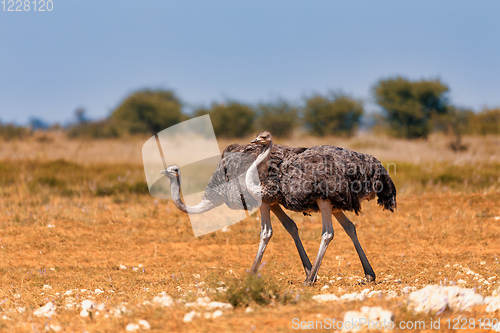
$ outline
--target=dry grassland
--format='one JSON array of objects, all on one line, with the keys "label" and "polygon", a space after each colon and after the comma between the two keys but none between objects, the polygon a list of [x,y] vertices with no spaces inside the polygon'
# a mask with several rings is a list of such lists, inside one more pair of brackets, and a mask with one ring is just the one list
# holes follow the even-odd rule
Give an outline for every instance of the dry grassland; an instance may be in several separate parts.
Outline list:
[{"label": "dry grassland", "polygon": [[[148,195],[144,182],[141,154],[142,139],[87,141],[66,139],[63,134],[49,133],[26,140],[0,143],[0,331],[18,332],[66,331],[113,332],[126,330],[127,325],[145,319],[151,326],[151,331],[208,332],[218,330],[240,332],[292,331],[292,320],[317,321],[326,318],[342,319],[345,312],[365,305],[380,306],[393,312],[395,322],[421,320],[427,322],[441,318],[441,331],[451,331],[445,324],[448,318],[500,318],[500,312],[486,313],[483,305],[466,312],[448,310],[438,314],[413,312],[406,297],[409,292],[431,284],[453,284],[460,280],[463,285],[485,296],[492,295],[500,286],[500,137],[464,138],[469,150],[455,154],[447,148],[448,139],[438,136],[422,141],[411,142],[371,136],[360,136],[350,139],[293,138],[283,143],[296,146],[331,144],[373,154],[385,163],[395,164],[396,169],[390,171],[398,189],[398,210],[393,214],[384,211],[373,201],[364,203],[360,216],[347,214],[356,224],[359,238],[377,275],[376,284],[363,284],[362,268],[351,241],[338,224],[334,224],[335,236],[326,254],[315,287],[302,287],[305,275],[292,239],[273,217],[274,235],[266,251],[260,271],[265,280],[248,281],[247,274],[258,247],[260,224],[258,213],[226,230],[194,238],[188,217],[177,210],[171,201],[159,201]],[[247,296],[243,290],[262,287],[263,301],[250,297],[249,311],[245,305],[225,310],[220,318],[204,318],[205,313],[211,314],[215,311],[185,305],[201,296],[207,296],[212,300],[227,302]],[[309,257],[314,258],[318,249],[321,231],[320,215],[306,216],[292,212]],[[320,303],[311,298],[316,294],[333,293],[338,296],[367,289],[384,292],[363,301]],[[165,308],[152,300],[162,292],[172,296],[174,304]],[[37,317],[33,312],[50,302],[56,306],[55,314]],[[81,316],[83,300],[92,300],[98,308],[91,309],[88,316]],[[202,315],[187,323],[182,319],[194,309]]]}]

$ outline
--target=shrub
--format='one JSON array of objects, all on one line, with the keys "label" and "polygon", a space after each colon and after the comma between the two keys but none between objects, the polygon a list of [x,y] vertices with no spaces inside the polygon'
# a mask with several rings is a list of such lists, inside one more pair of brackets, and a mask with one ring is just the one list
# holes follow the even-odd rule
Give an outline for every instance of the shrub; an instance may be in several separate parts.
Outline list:
[{"label": "shrub", "polygon": [[374,94],[376,101],[383,109],[385,118],[389,125],[391,134],[398,137],[410,138],[426,138],[432,129],[431,120],[434,117],[445,114],[448,110],[448,105],[446,95],[449,88],[438,80],[429,80],[411,81],[405,78],[399,77],[381,80],[374,86]]},{"label": "shrub", "polygon": [[119,127],[110,120],[100,120],[102,121],[88,122],[82,122],[78,124],[68,127],[68,137],[78,137],[101,138],[114,138],[119,137],[121,132]]},{"label": "shrub", "polygon": [[288,103],[284,100],[280,100],[273,102],[259,104],[257,108],[258,116],[255,129],[260,132],[266,130],[270,131],[275,137],[289,137],[297,126],[299,121],[298,116],[298,109]]},{"label": "shrub", "polygon": [[210,109],[199,109],[195,112],[195,116],[199,116],[209,114],[213,125],[215,134],[218,136],[229,138],[240,138],[249,135],[253,130],[253,124],[256,114],[251,106],[233,101],[225,103],[213,103]]},{"label": "shrub", "polygon": [[112,113],[111,119],[118,131],[132,134],[143,133],[155,134],[170,126],[174,125],[187,119],[187,118],[181,111],[181,102],[172,91],[152,90],[143,90],[134,93],[125,99],[121,105]]},{"label": "shrub", "polygon": [[468,131],[473,134],[487,135],[490,134],[500,134],[500,108],[494,109],[490,109],[486,108],[478,113],[474,113],[470,114],[469,127]]},{"label": "shrub", "polygon": [[362,103],[341,93],[331,93],[325,97],[318,94],[312,96],[306,99],[306,103],[304,111],[304,120],[306,125],[312,134],[322,136],[329,135],[352,136],[358,128],[363,111]]},{"label": "shrub", "polygon": [[227,285],[227,289],[221,299],[230,303],[235,307],[245,307],[253,303],[261,306],[278,303],[284,304],[295,303],[299,300],[301,294],[290,291],[283,291],[279,284],[267,277],[260,274],[254,274],[248,273],[242,278],[233,278]]},{"label": "shrub", "polygon": [[32,134],[32,131],[29,129],[21,126],[17,126],[13,124],[0,124],[0,137],[7,141],[15,139],[23,139],[27,137]]}]

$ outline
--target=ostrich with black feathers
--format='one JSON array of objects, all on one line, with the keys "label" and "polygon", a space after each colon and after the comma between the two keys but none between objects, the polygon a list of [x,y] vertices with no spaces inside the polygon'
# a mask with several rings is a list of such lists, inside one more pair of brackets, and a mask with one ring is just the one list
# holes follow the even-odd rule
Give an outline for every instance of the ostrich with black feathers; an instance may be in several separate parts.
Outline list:
[{"label": "ostrich with black feathers", "polygon": [[[360,258],[368,282],[375,281],[375,274],[365,255],[357,237],[354,224],[344,215],[343,211],[352,211],[358,214],[363,200],[370,200],[378,196],[378,203],[386,209],[393,211],[396,206],[396,187],[382,164],[372,156],[337,147],[324,145],[307,148],[295,148],[273,144],[271,134],[263,131],[248,145],[231,144],[225,149],[220,162],[210,180],[205,193],[199,205],[192,207],[185,206],[180,197],[180,176],[178,167],[170,166],[163,173],[170,178],[172,193],[175,205],[181,210],[188,213],[201,213],[225,203],[232,209],[245,209],[254,202],[241,204],[242,190],[254,197],[256,202],[261,201],[261,228],[259,249],[251,269],[253,273],[257,271],[268,243],[272,236],[270,212],[274,213],[293,238],[306,273],[305,285],[311,285],[316,281],[317,273],[327,248],[333,237],[332,214],[337,219],[351,239]],[[302,245],[295,222],[286,214],[280,206],[290,210],[305,213],[320,212],[322,216],[322,238],[317,256],[312,266]],[[227,174],[240,174],[246,172],[244,184],[238,183],[236,189],[228,180]],[[233,158],[240,155],[233,153],[242,153],[257,159],[252,163],[249,159]]]}]

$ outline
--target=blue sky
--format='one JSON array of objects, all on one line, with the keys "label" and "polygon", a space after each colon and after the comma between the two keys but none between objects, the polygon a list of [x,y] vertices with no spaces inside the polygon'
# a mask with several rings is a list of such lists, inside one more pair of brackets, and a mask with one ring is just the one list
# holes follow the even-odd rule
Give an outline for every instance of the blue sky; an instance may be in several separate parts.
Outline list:
[{"label": "blue sky", "polygon": [[53,12],[3,12],[0,3],[0,121],[26,124],[31,117],[37,117],[49,122],[65,123],[74,119],[74,112],[77,107],[85,107],[88,116],[95,119],[105,117],[132,91],[146,87],[172,89],[191,107],[206,105],[213,101],[231,98],[247,102],[259,102],[280,96],[298,102],[305,94],[339,89],[365,101],[368,109],[373,109],[371,88],[376,81],[387,76],[403,75],[412,79],[439,78],[450,86],[452,104],[477,109],[500,106],[500,1],[425,1],[318,1],[274,0],[233,1],[87,0],[68,1],[53,0]]}]

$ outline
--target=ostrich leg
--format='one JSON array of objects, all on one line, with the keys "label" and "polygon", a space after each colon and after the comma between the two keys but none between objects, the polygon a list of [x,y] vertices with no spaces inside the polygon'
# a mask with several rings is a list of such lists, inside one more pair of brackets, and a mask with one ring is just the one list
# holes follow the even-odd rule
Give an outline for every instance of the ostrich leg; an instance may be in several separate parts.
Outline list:
[{"label": "ostrich leg", "polygon": [[361,246],[357,237],[356,229],[353,223],[346,217],[342,211],[336,211],[332,213],[338,221],[351,239],[354,245],[359,257],[362,264],[364,270],[365,276],[368,282],[372,282],[375,281],[375,274]]},{"label": "ostrich leg", "polygon": [[272,228],[270,216],[270,204],[262,203],[260,208],[261,216],[261,223],[260,242],[257,254],[255,258],[251,269],[251,273],[256,273],[258,269],[262,259],[265,250],[267,245],[271,238],[273,233]]},{"label": "ostrich leg", "polygon": [[334,236],[334,232],[332,224],[332,205],[329,200],[318,199],[317,203],[320,209],[322,217],[322,236],[320,245],[318,253],[310,273],[304,282],[304,286],[312,285],[316,279],[317,274],[327,248]]},{"label": "ostrich leg", "polygon": [[272,212],[276,215],[285,228],[292,237],[294,241],[306,273],[306,278],[310,273],[312,266],[300,239],[297,226],[295,222],[285,213],[279,205],[272,205],[271,208]]}]

